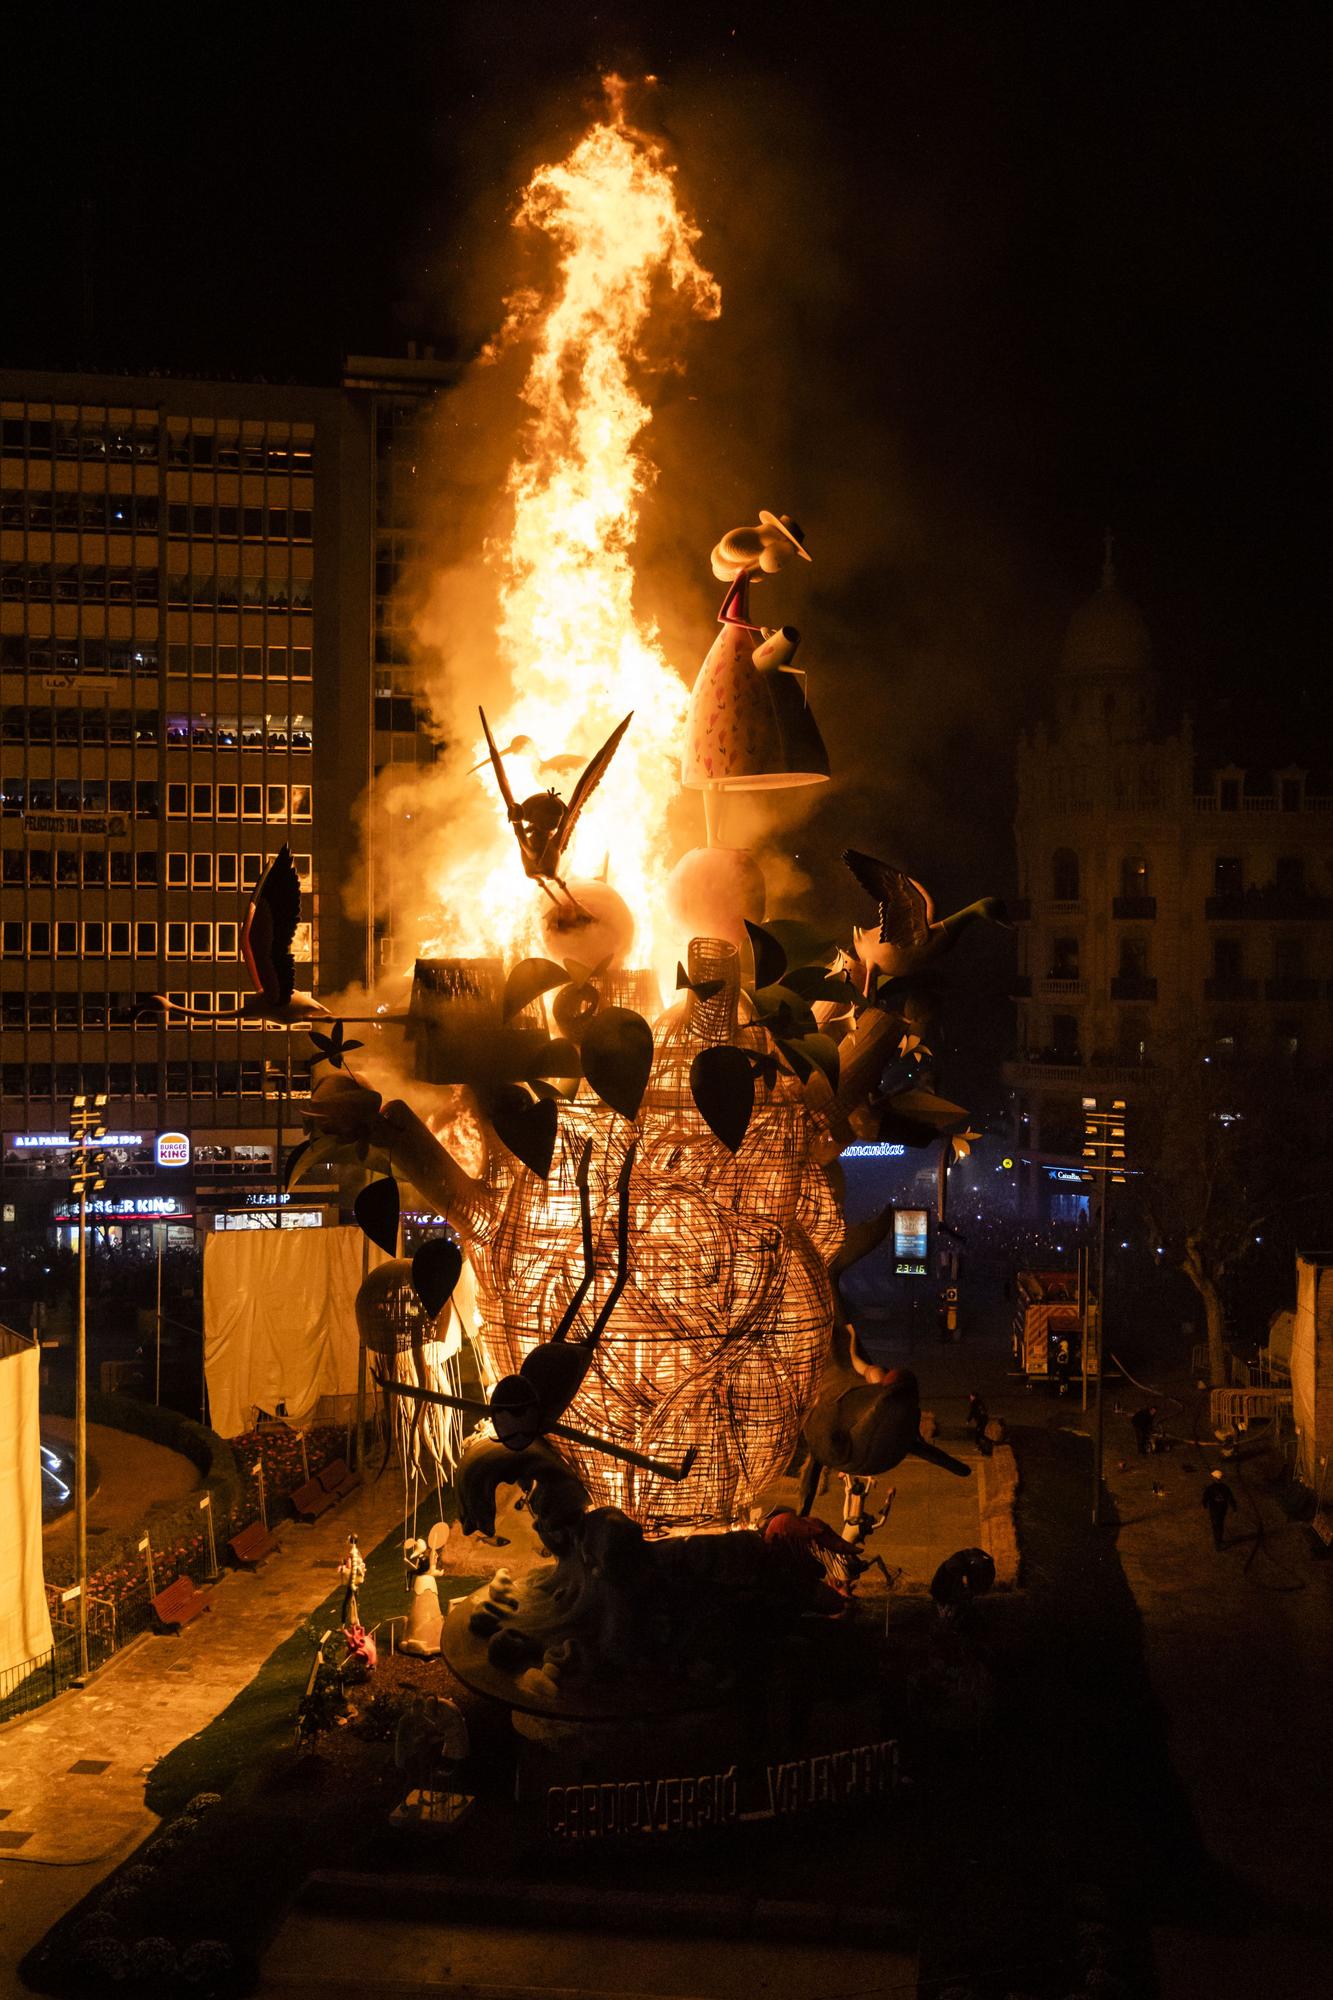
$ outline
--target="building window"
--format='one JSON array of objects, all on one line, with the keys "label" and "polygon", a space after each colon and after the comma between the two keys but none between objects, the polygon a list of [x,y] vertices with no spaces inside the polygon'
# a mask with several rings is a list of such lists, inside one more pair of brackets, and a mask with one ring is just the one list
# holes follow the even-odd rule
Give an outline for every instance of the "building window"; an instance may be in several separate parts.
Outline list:
[{"label": "building window", "polygon": [[216,885],[219,890],[236,890],[239,886],[239,856],[235,854],[219,853],[216,857]]},{"label": "building window", "polygon": [[1073,981],[1079,978],[1080,943],[1077,937],[1056,937],[1052,941],[1050,978]]},{"label": "building window", "polygon": [[198,961],[210,959],[213,954],[213,926],[207,922],[193,922],[190,927],[190,951],[192,959]]},{"label": "building window", "polygon": [[196,889],[210,889],[213,885],[213,856],[211,852],[196,852],[191,853],[191,886]]},{"label": "building window", "polygon": [[31,956],[49,956],[51,952],[51,925],[47,920],[31,921],[28,926],[28,949]]},{"label": "building window", "polygon": [[1079,1058],[1079,1024],[1077,1016],[1066,1014],[1057,1014],[1052,1017],[1052,1050],[1057,1060],[1065,1062],[1077,1062]]},{"label": "building window", "polygon": [[221,959],[235,959],[239,954],[239,925],[233,921],[221,921],[216,926],[216,958]]},{"label": "building window", "polygon": [[136,884],[140,886],[155,886],[158,881],[158,854],[155,849],[137,851],[134,858],[135,862],[134,872]]},{"label": "building window", "polygon": [[247,851],[241,856],[242,868],[242,884],[245,889],[252,889],[257,886],[263,871],[263,855]]},{"label": "building window", "polygon": [[311,680],[313,671],[313,652],[311,647],[296,646],[291,649],[291,677],[295,680]]},{"label": "building window", "polygon": [[185,851],[169,851],[166,856],[166,886],[170,888],[183,888],[188,886],[189,856]]},{"label": "building window", "polygon": [[216,816],[219,820],[236,819],[238,815],[238,786],[234,783],[224,783],[217,786],[216,796],[217,804]]},{"label": "building window", "polygon": [[189,814],[189,788],[184,782],[172,781],[166,785],[166,818],[171,819],[186,819]]},{"label": "building window", "polygon": [[1303,780],[1299,777],[1289,777],[1281,779],[1281,806],[1283,811],[1301,811],[1303,803]]},{"label": "building window", "polygon": [[309,823],[312,817],[312,789],[309,785],[295,784],[290,787],[291,820],[296,823]]},{"label": "building window", "polygon": [[1121,894],[1127,898],[1147,898],[1150,894],[1150,874],[1148,861],[1141,857],[1127,857],[1122,861],[1121,876]]},{"label": "building window", "polygon": [[1284,982],[1295,982],[1303,979],[1306,974],[1305,940],[1298,936],[1277,938],[1274,948],[1274,969],[1277,980]]},{"label": "building window", "polygon": [[1057,901],[1078,901],[1080,893],[1080,877],[1078,857],[1072,849],[1060,848],[1054,854],[1052,860],[1052,898]]},{"label": "building window", "polygon": [[6,919],[0,927],[0,952],[6,957],[22,958],[24,950],[24,933],[22,921]]},{"label": "building window", "polygon": [[1239,898],[1243,893],[1243,862],[1241,857],[1231,856],[1220,856],[1215,859],[1214,870],[1214,895],[1220,898]]},{"label": "building window", "polygon": [[1148,977],[1148,944],[1146,939],[1137,937],[1122,937],[1120,941],[1119,962],[1119,977],[1123,980],[1142,980]]},{"label": "building window", "polygon": [[271,823],[280,823],[288,818],[288,787],[283,784],[269,784],[266,789],[266,819]]},{"label": "building window", "polygon": [[264,798],[262,785],[251,783],[241,785],[241,818],[248,821],[262,821],[264,817]]},{"label": "building window", "polygon": [[158,925],[156,920],[139,920],[134,924],[136,957],[147,959],[156,957],[158,945]]},{"label": "building window", "polygon": [[168,921],[165,927],[166,933],[166,958],[171,959],[185,959],[188,955],[188,942],[189,926],[183,921]]},{"label": "building window", "polygon": [[191,818],[198,820],[212,819],[213,814],[213,787],[211,783],[194,783],[191,789]]},{"label": "building window", "polygon": [[1304,858],[1299,856],[1279,856],[1276,862],[1275,882],[1279,897],[1301,899],[1306,893]]},{"label": "building window", "polygon": [[114,958],[129,958],[131,954],[132,926],[128,921],[112,921],[108,926],[110,956]]},{"label": "building window", "polygon": [[1216,938],[1213,944],[1213,976],[1217,982],[1235,982],[1243,978],[1243,946],[1241,940],[1234,938]]},{"label": "building window", "polygon": [[85,921],[82,926],[82,950],[85,957],[99,958],[105,955],[105,924],[101,921]]},{"label": "building window", "polygon": [[1219,786],[1219,810],[1234,812],[1240,810],[1241,796],[1240,780],[1233,778],[1221,779]]}]

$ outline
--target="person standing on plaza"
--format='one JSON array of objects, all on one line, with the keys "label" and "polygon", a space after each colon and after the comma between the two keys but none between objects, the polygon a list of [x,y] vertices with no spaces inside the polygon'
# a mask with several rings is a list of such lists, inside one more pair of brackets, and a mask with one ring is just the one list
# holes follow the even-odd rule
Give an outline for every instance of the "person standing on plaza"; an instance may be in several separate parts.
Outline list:
[{"label": "person standing on plaza", "polygon": [[1209,1516],[1215,1550],[1224,1549],[1224,1528],[1227,1514],[1237,1509],[1237,1501],[1233,1490],[1225,1480],[1221,1471],[1215,1468],[1202,1491],[1202,1504]]},{"label": "person standing on plaza", "polygon": [[1157,1411],[1155,1406],[1150,1405],[1141,1408],[1133,1414],[1130,1420],[1136,1439],[1138,1455],[1148,1455],[1151,1449]]}]

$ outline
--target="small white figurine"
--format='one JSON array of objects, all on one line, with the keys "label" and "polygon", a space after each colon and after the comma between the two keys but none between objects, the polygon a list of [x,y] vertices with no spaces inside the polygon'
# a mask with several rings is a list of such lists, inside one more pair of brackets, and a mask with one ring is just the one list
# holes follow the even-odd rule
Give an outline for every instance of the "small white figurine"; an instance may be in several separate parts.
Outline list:
[{"label": "small white figurine", "polygon": [[401,1652],[423,1658],[439,1657],[443,1617],[438,1594],[438,1578],[444,1574],[443,1551],[450,1532],[447,1523],[439,1522],[431,1528],[428,1540],[417,1538],[405,1542],[404,1549],[411,1599],[405,1636],[399,1648]]}]

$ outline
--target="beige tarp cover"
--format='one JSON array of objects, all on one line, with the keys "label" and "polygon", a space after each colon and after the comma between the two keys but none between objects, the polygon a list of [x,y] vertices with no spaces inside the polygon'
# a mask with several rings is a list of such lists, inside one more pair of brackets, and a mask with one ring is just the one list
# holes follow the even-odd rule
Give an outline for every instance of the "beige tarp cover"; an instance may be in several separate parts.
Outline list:
[{"label": "beige tarp cover", "polygon": [[1316,1461],[1318,1453],[1315,1413],[1317,1266],[1302,1256],[1297,1256],[1297,1301],[1292,1332],[1290,1363],[1294,1426],[1298,1435],[1297,1472],[1311,1487],[1318,1484]]},{"label": "beige tarp cover", "polygon": [[[366,1240],[359,1228],[218,1232],[206,1237],[204,1260],[204,1329],[206,1377],[211,1426],[222,1436],[233,1437],[250,1428],[256,1407],[271,1413],[284,1404],[288,1421],[299,1427],[312,1423],[321,1398],[355,1393],[358,1349],[355,1300],[362,1278]],[[368,1253],[372,1267],[384,1259],[372,1245]]]},{"label": "beige tarp cover", "polygon": [[0,1674],[50,1650],[52,1637],[43,1576],[39,1418],[39,1350],[33,1341],[0,1328]]}]

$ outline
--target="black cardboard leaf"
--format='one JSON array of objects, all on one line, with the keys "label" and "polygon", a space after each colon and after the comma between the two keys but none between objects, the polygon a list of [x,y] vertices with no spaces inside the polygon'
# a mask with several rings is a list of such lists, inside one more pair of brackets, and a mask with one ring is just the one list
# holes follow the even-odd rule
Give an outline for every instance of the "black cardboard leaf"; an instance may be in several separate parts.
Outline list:
[{"label": "black cardboard leaf", "polygon": [[440,1236],[429,1241],[418,1250],[412,1260],[412,1284],[429,1317],[435,1319],[451,1297],[462,1273],[463,1257],[458,1245],[449,1236]]},{"label": "black cardboard leaf", "polygon": [[497,1094],[490,1111],[491,1124],[502,1143],[521,1163],[542,1179],[549,1178],[558,1134],[558,1109],[555,1100],[546,1097],[534,1098],[518,1087]]},{"label": "black cardboard leaf", "polygon": [[369,1240],[391,1257],[396,1254],[400,1214],[400,1191],[395,1177],[387,1176],[369,1183],[354,1197],[353,1212],[356,1220]]},{"label": "black cardboard leaf", "polygon": [[303,1159],[311,1152],[314,1142],[310,1139],[306,1139],[291,1150],[284,1161],[283,1170],[283,1185],[285,1189],[290,1189],[293,1177],[298,1170]]},{"label": "black cardboard leaf", "polygon": [[814,964],[828,965],[836,948],[836,942],[808,923],[791,919],[775,919],[766,924],[766,931],[782,953],[787,967],[801,968]]},{"label": "black cardboard leaf", "polygon": [[816,1030],[812,1009],[793,989],[783,983],[755,990],[754,998],[758,1016],[771,1033],[780,1038],[809,1034]]},{"label": "black cardboard leaf", "polygon": [[787,968],[787,955],[782,945],[769,929],[745,920],[745,927],[753,947],[755,963],[755,987],[760,988],[776,985],[782,978]]},{"label": "black cardboard leaf", "polygon": [[568,982],[568,975],[563,966],[543,957],[521,960],[511,969],[505,984],[502,1006],[502,1018],[506,1023],[541,995]]},{"label": "black cardboard leaf", "polygon": [[637,1114],[648,1084],[654,1050],[652,1031],[644,1018],[632,1010],[615,1006],[604,1008],[589,1022],[582,1035],[581,1050],[584,1076],[595,1093],[622,1116],[632,1120]]},{"label": "black cardboard leaf", "polygon": [[577,1079],[582,1075],[581,1063],[578,1051],[570,1041],[556,1038],[537,1051],[527,1073],[526,1080],[532,1082],[537,1078],[556,1078],[568,1081]]},{"label": "black cardboard leaf", "polygon": [[739,1152],[753,1113],[755,1094],[755,1078],[750,1057],[740,1048],[724,1044],[703,1049],[693,1059],[690,1074],[691,1092],[699,1112],[718,1139],[733,1153]]}]

